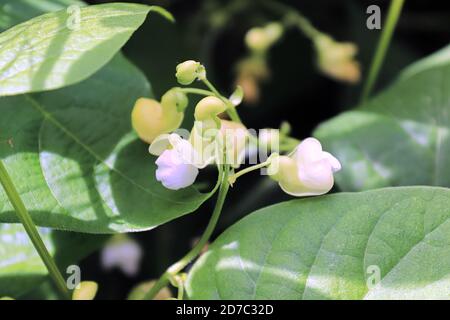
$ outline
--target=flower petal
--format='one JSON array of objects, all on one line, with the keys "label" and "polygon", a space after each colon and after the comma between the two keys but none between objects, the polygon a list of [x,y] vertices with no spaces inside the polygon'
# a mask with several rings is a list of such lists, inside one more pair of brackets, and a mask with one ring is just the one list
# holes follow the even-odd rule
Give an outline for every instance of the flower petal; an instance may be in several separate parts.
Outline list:
[{"label": "flower petal", "polygon": [[180,157],[180,153],[173,149],[163,152],[156,162],[158,168],[156,171],[156,179],[162,183],[164,187],[172,190],[176,190],[187,187],[193,184],[199,172],[197,168]]}]

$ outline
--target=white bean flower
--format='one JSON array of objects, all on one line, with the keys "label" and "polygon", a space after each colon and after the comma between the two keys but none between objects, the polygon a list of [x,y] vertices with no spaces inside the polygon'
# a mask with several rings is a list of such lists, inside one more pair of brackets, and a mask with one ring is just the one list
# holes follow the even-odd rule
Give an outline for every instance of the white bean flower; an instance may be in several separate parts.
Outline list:
[{"label": "white bean flower", "polygon": [[291,155],[274,157],[269,167],[269,173],[273,179],[277,181],[282,189],[287,193],[296,197],[319,195],[327,193],[333,187],[334,181],[333,174],[341,169],[341,164],[334,156],[327,152],[323,151],[320,142],[314,138],[307,138],[298,145]]},{"label": "white bean flower", "polygon": [[114,237],[111,241],[106,244],[101,253],[101,263],[104,269],[108,270],[112,269],[116,267],[120,269],[125,275],[130,276],[134,276],[138,273],[142,256],[142,250],[139,244],[135,241],[128,237],[121,236]]},{"label": "white bean flower", "polygon": [[165,150],[156,161],[158,168],[156,171],[156,179],[162,183],[164,187],[173,190],[177,190],[188,187],[194,183],[197,177],[199,172],[198,168],[188,163],[183,163],[182,159],[177,151],[173,149]]},{"label": "white bean flower", "polygon": [[204,168],[207,164],[198,161],[199,156],[189,141],[182,139],[178,134],[172,134],[168,135],[162,135],[155,140],[149,148],[149,152],[154,155],[159,156],[155,163],[158,167],[156,171],[156,179],[162,183],[164,187],[173,190],[177,190],[188,187],[194,183],[199,173],[199,168]]}]

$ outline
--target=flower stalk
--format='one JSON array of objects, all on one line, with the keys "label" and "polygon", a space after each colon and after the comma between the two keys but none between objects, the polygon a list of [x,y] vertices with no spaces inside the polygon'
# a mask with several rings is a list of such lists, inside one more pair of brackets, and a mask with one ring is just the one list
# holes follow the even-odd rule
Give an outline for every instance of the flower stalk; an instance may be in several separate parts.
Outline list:
[{"label": "flower stalk", "polygon": [[202,80],[207,87],[213,92],[216,97],[220,99],[227,105],[227,109],[226,111],[231,120],[242,124],[242,121],[234,106],[227,98],[223,97],[220,93],[209,80],[205,78],[205,79]]},{"label": "flower stalk", "polygon": [[396,26],[402,10],[404,2],[404,0],[392,0],[389,10],[385,25],[376,49],[369,72],[366,82],[363,89],[361,98],[361,102],[365,102],[368,98],[372,91],[377,79],[388,49]]},{"label": "flower stalk", "polygon": [[236,173],[232,175],[228,178],[228,181],[231,186],[235,183],[238,178],[246,174],[256,170],[261,169],[270,165],[274,154],[272,154],[266,161],[249,167],[241,170]]},{"label": "flower stalk", "polygon": [[221,173],[221,179],[217,201],[210,220],[203,234],[197,244],[185,256],[168,268],[151,289],[144,295],[144,300],[152,300],[159,292],[163,288],[180,272],[193,260],[199,255],[211,236],[217,224],[219,218],[229,189],[228,178],[228,172],[229,168],[225,168]]},{"label": "flower stalk", "polygon": [[292,26],[297,28],[308,38],[312,40],[318,36],[322,35],[322,32],[315,28],[310,21],[297,10],[296,9],[284,4],[277,1],[269,0],[263,0],[262,4],[277,14],[283,16],[283,20],[284,24],[288,27]]}]

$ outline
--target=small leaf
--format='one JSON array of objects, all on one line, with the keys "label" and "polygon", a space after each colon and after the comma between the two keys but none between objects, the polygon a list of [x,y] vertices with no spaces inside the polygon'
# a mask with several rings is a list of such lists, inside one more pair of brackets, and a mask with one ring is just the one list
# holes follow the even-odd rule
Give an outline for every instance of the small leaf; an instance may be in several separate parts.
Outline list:
[{"label": "small leaf", "polygon": [[237,106],[241,104],[243,100],[244,96],[244,92],[242,87],[241,86],[237,86],[237,87],[230,97],[229,99],[231,103],[235,106]]},{"label": "small leaf", "polygon": [[163,17],[167,19],[169,21],[173,23],[175,22],[175,18],[174,17],[170,12],[163,8],[158,6],[151,6],[150,9],[150,11],[153,11],[159,14]]},{"label": "small leaf", "polygon": [[450,186],[450,93],[450,45],[441,51],[413,65],[405,71],[394,85],[367,103],[352,111],[346,112],[320,125],[314,134],[323,143],[324,147],[339,159],[343,165],[343,170],[336,175],[336,180],[341,190],[356,191],[387,186],[418,185]]},{"label": "small leaf", "polygon": [[34,92],[54,89],[76,83],[90,76],[107,63],[120,49],[128,40],[133,33],[144,21],[149,11],[154,11],[172,20],[170,14],[162,8],[137,4],[111,3],[107,4],[81,7],[77,10],[62,10],[45,14],[18,25],[0,34],[0,95],[15,95],[28,92]]},{"label": "small leaf", "polygon": [[450,299],[450,190],[436,187],[397,187],[359,193],[344,193],[290,201],[265,208],[246,217],[230,228],[211,245],[209,251],[198,260],[191,271],[187,283],[187,293],[191,299],[223,299],[228,300],[253,299]]}]

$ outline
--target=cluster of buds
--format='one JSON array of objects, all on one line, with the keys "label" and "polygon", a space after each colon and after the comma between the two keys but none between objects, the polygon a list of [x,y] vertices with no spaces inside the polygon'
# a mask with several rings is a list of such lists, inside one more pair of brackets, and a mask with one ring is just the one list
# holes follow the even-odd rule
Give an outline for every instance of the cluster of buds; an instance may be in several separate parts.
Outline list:
[{"label": "cluster of buds", "polygon": [[260,94],[260,83],[265,81],[269,78],[270,74],[269,68],[267,64],[267,54],[270,49],[276,42],[280,40],[284,32],[284,28],[283,25],[277,22],[272,22],[262,27],[256,27],[249,30],[246,34],[245,39],[245,43],[250,52],[250,55],[239,62],[237,66],[237,78],[236,83],[243,88],[247,103],[255,103],[259,100]]},{"label": "cluster of buds", "polygon": [[276,22],[272,22],[263,27],[256,27],[249,30],[245,37],[245,42],[250,51],[250,55],[239,62],[237,66],[237,78],[236,83],[243,88],[247,98],[247,103],[255,103],[259,101],[260,93],[259,87],[261,82],[265,81],[269,78],[270,74],[267,61],[267,54],[270,48],[282,37],[285,27],[294,26],[299,28],[306,36],[312,40],[316,52],[318,69],[325,75],[335,80],[353,84],[359,82],[361,77],[361,70],[359,62],[355,59],[358,49],[354,43],[346,42],[338,42],[328,35],[316,29],[308,20],[297,13],[289,13],[284,20],[284,25]]},{"label": "cluster of buds", "polygon": [[[183,136],[176,132],[183,118],[189,100],[184,92],[198,92],[198,89],[188,89],[175,88],[168,91],[162,98],[161,103],[148,99],[139,99],[132,114],[133,126],[141,139],[149,143],[149,153],[156,156],[156,178],[165,187],[172,190],[178,190],[192,185],[196,180],[200,170],[211,164],[222,165],[235,169],[239,168],[245,159],[248,142],[252,136],[247,128],[239,122],[221,119],[220,115],[236,105],[242,100],[242,89],[240,88],[228,99],[222,97],[213,87],[212,92],[197,103],[194,113],[195,122],[191,130]],[[339,171],[341,166],[338,160],[328,152],[324,152],[319,141],[313,138],[308,138],[296,146],[290,155],[279,155],[275,149],[266,162],[242,170],[231,176],[229,182],[233,183],[240,175],[265,166],[271,178],[278,182],[281,188],[287,193],[294,196],[304,196],[324,194],[332,188],[334,182],[333,173]],[[176,76],[180,84],[191,83],[197,79],[207,83],[205,68],[199,63],[194,61],[188,61],[178,65]],[[260,143],[267,145],[282,138],[290,143],[299,143],[294,139],[286,136],[286,124],[280,132],[274,129],[264,130],[259,137]]]},{"label": "cluster of buds", "polygon": [[[156,173],[156,179],[169,189],[176,190],[190,186],[195,182],[200,170],[213,163],[222,164],[226,163],[237,169],[244,157],[246,142],[249,135],[247,129],[241,124],[221,119],[219,115],[227,110],[228,106],[225,98],[214,96],[206,96],[197,103],[194,114],[195,122],[190,134],[184,138],[175,132],[179,127],[184,117],[184,111],[188,104],[188,99],[185,92],[180,88],[173,88],[162,97],[161,103],[150,99],[138,99],[132,113],[132,124],[139,137],[144,141],[150,144],[149,152],[158,157],[156,161],[157,168]],[[185,85],[190,84],[196,80],[206,80],[206,72],[204,66],[198,62],[190,60],[178,65],[176,69],[176,77],[179,83]],[[232,107],[236,104],[229,100],[241,100],[236,94],[228,100]]]}]

